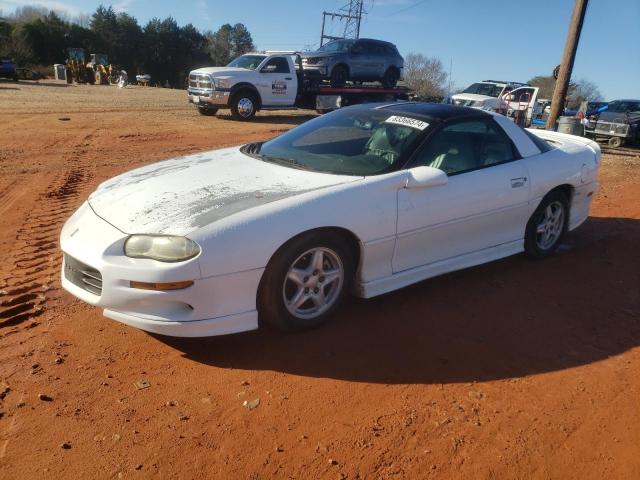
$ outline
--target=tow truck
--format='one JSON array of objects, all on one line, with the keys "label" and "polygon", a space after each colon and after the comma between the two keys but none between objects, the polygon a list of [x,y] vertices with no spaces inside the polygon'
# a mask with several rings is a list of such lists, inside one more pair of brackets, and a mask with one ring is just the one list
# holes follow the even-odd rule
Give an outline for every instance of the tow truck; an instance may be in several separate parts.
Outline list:
[{"label": "tow truck", "polygon": [[225,67],[206,67],[191,71],[188,80],[188,101],[196,106],[199,113],[203,115],[215,115],[219,109],[230,109],[233,119],[244,121],[252,119],[258,110],[314,109],[320,113],[324,113],[349,105],[372,102],[388,102],[409,100],[409,89],[405,87],[386,88],[377,86],[359,85],[348,85],[341,87],[332,87],[317,79],[306,78],[299,52],[257,52],[243,55],[237,58]]}]

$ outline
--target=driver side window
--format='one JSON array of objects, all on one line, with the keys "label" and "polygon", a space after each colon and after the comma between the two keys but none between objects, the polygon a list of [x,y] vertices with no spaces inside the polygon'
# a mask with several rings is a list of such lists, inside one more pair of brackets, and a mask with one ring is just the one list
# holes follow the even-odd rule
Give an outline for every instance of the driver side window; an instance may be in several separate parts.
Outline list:
[{"label": "driver side window", "polygon": [[264,73],[290,73],[289,65],[286,59],[282,57],[275,57],[268,61],[266,65],[260,70]]},{"label": "driver side window", "polygon": [[449,175],[457,174],[511,161],[517,158],[511,142],[507,137],[492,120],[468,120],[455,123],[447,126],[438,131],[418,153],[412,166],[430,166],[442,170]]}]

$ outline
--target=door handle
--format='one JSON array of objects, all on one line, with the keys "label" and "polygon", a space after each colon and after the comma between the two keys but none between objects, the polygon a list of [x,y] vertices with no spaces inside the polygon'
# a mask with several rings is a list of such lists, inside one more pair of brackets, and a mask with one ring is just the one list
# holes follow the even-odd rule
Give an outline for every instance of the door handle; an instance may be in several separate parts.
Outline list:
[{"label": "door handle", "polygon": [[526,184],[527,178],[525,177],[518,177],[520,178],[515,178],[511,179],[511,187],[514,188],[518,188],[523,186]]},{"label": "door handle", "polygon": [[285,77],[285,80],[292,80],[292,77]]}]

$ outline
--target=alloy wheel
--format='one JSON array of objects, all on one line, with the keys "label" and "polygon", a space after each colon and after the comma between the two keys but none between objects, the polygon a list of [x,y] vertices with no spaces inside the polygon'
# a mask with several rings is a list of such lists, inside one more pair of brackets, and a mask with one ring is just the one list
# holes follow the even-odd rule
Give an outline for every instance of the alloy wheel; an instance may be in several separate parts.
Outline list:
[{"label": "alloy wheel", "polygon": [[284,281],[282,292],[285,305],[290,314],[301,319],[313,319],[321,315],[331,308],[339,298],[344,284],[344,267],[339,255],[331,249],[323,247],[318,247],[306,251],[291,264]]}]

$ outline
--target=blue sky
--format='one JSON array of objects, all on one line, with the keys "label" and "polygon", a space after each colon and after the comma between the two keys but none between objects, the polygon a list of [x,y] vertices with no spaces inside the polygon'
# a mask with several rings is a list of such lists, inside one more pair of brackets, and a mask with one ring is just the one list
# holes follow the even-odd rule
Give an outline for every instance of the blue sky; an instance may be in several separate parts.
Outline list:
[{"label": "blue sky", "polygon": [[[448,69],[451,58],[453,64],[452,77],[455,85],[463,87],[472,82],[488,78],[525,81],[536,75],[549,75],[560,60],[574,0],[372,0],[367,1],[369,13],[363,21],[361,36],[384,39],[395,43],[403,55],[412,52],[439,57]],[[238,1],[206,0],[177,1],[165,0],[117,0],[109,1],[79,0],[0,0],[0,10],[6,14],[22,4],[37,4],[75,14],[92,12],[101,3],[112,4],[116,10],[125,11],[134,16],[143,24],[153,17],[173,16],[180,24],[192,23],[201,30],[216,29],[222,24],[242,22],[248,27],[258,47],[262,49],[303,49],[318,45],[323,10],[338,11],[347,0],[242,0]],[[585,78],[597,84],[607,100],[618,98],[640,98],[640,0],[591,0],[574,68],[573,79]]]}]

